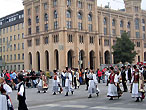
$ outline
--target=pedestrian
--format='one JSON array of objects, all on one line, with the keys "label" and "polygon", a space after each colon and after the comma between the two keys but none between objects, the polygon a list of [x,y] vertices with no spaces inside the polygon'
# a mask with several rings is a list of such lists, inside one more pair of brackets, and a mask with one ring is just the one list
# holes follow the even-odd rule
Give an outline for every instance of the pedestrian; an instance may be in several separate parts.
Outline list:
[{"label": "pedestrian", "polygon": [[19,84],[18,85],[18,89],[17,98],[19,102],[18,109],[19,110],[28,110],[25,100],[26,100],[26,98],[25,94],[26,96],[25,91],[24,78],[22,74],[18,74],[18,80]]},{"label": "pedestrian", "polygon": [[97,83],[96,73],[95,75],[94,72],[91,68],[89,75],[88,73],[89,82],[89,86],[88,91],[89,95],[88,98],[92,98],[92,94],[95,93],[96,93],[96,94],[98,98],[99,92],[99,90],[97,86],[98,81]]},{"label": "pedestrian", "polygon": [[99,84],[101,79],[102,76],[102,72],[98,69],[97,70],[98,82]]}]

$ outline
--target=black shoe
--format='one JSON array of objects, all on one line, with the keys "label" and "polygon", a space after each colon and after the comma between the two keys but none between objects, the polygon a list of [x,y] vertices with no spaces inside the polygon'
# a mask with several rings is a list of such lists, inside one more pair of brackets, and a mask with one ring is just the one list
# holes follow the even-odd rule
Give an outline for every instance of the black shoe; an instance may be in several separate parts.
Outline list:
[{"label": "black shoe", "polygon": [[46,91],[43,92],[46,93]]},{"label": "black shoe", "polygon": [[65,96],[68,96],[68,92],[67,92]]},{"label": "black shoe", "polygon": [[36,92],[39,93],[40,93],[40,91]]},{"label": "black shoe", "polygon": [[108,100],[113,100],[113,97],[112,97]]},{"label": "black shoe", "polygon": [[53,94],[54,95],[56,95],[55,91]]},{"label": "black shoe", "polygon": [[97,94],[97,98],[99,96],[99,92],[95,94]]},{"label": "black shoe", "polygon": [[92,98],[91,93],[88,98]]},{"label": "black shoe", "polygon": [[138,99],[134,102],[139,102],[139,98],[136,98]]},{"label": "black shoe", "polygon": [[72,95],[73,95],[73,93],[75,92],[71,91]]}]

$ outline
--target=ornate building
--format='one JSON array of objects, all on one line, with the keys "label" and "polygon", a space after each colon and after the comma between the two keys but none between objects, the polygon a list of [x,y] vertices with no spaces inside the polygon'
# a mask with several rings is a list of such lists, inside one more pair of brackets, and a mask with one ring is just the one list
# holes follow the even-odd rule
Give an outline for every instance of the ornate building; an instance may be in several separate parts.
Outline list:
[{"label": "ornate building", "polygon": [[44,70],[51,70],[56,69],[63,70],[66,66],[70,67],[74,67],[91,68],[91,67],[96,68],[103,64],[109,64],[110,62],[114,63],[114,57],[110,54],[112,50],[110,47],[116,43],[116,37],[120,37],[124,31],[128,32],[130,38],[136,45],[135,49],[138,53],[133,63],[146,60],[146,54],[144,54],[146,50],[145,36],[146,32],[145,30],[146,22],[146,11],[141,10],[141,0],[124,0],[125,4],[125,9],[116,11],[106,7],[107,8],[97,7],[97,0],[24,0],[24,23],[25,27],[24,31],[25,35],[25,69]]}]

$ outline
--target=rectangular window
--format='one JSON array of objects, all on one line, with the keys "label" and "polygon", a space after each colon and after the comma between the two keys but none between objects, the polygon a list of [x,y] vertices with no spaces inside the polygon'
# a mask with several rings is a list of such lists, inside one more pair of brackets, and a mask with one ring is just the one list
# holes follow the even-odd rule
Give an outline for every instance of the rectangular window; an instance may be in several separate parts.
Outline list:
[{"label": "rectangular window", "polygon": [[24,60],[24,52],[22,55],[22,60]]},{"label": "rectangular window", "polygon": [[56,20],[54,23],[54,29],[57,29],[58,27],[58,22]]},{"label": "rectangular window", "polygon": [[106,40],[105,38],[104,42],[104,46],[109,46],[109,40]]},{"label": "rectangular window", "polygon": [[16,35],[14,35],[14,40],[16,40]]},{"label": "rectangular window", "polygon": [[12,51],[12,45],[10,45],[10,51]]},{"label": "rectangular window", "polygon": [[16,60],[16,54],[14,54],[14,60]]},{"label": "rectangular window", "polygon": [[31,28],[28,28],[28,35],[31,35]]},{"label": "rectangular window", "polygon": [[67,6],[71,6],[71,0],[67,0]]},{"label": "rectangular window", "polygon": [[92,30],[92,24],[88,24],[88,29],[90,33]]},{"label": "rectangular window", "polygon": [[12,32],[12,26],[10,26],[10,32]]},{"label": "rectangular window", "polygon": [[5,52],[5,46],[3,46],[3,52]]},{"label": "rectangular window", "polygon": [[36,46],[40,45],[40,39],[36,39]]},{"label": "rectangular window", "polygon": [[14,70],[16,70],[16,65],[14,65]]},{"label": "rectangular window", "polygon": [[137,42],[137,47],[140,47],[140,42]]},{"label": "rectangular window", "polygon": [[92,4],[88,4],[88,10],[92,10]]},{"label": "rectangular window", "polygon": [[31,10],[29,8],[28,10],[28,14],[30,17],[31,13]]},{"label": "rectangular window", "polygon": [[18,70],[20,70],[20,65],[18,65]]},{"label": "rectangular window", "polygon": [[16,44],[14,44],[14,50],[16,50]]},{"label": "rectangular window", "polygon": [[3,59],[5,62],[5,56],[4,54]]},{"label": "rectangular window", "polygon": [[9,56],[7,54],[7,61],[9,61]]},{"label": "rectangular window", "polygon": [[20,50],[20,44],[18,42],[18,50]]},{"label": "rectangular window", "polygon": [[145,39],[146,37],[144,33],[143,35],[143,39]]},{"label": "rectangular window", "polygon": [[32,40],[28,40],[27,43],[28,43],[28,47],[31,47],[32,45]]},{"label": "rectangular window", "polygon": [[3,34],[5,34],[5,27],[3,30]]},{"label": "rectangular window", "polygon": [[12,62],[12,55],[10,55],[10,59]]},{"label": "rectangular window", "polygon": [[82,23],[79,22],[78,25],[78,29],[81,30],[82,30]]},{"label": "rectangular window", "polygon": [[24,49],[24,43],[22,43],[22,49]]},{"label": "rectangular window", "polygon": [[49,9],[47,7],[47,3],[44,3],[44,10],[45,10]]},{"label": "rectangular window", "polygon": [[18,34],[18,41],[20,38],[20,34]]},{"label": "rectangular window", "polygon": [[39,7],[37,5],[35,8],[35,12],[38,13],[39,13]]},{"label": "rectangular window", "polygon": [[5,38],[3,38],[3,43],[5,43]]},{"label": "rectangular window", "polygon": [[24,29],[24,23],[22,23],[22,29]]},{"label": "rectangular window", "polygon": [[45,24],[45,31],[48,31],[48,24],[49,23]]},{"label": "rectangular window", "polygon": [[45,37],[44,40],[44,44],[48,44],[49,42],[49,41],[48,37]]},{"label": "rectangular window", "polygon": [[67,28],[70,29],[71,27],[71,21],[67,21]]},{"label": "rectangular window", "polygon": [[116,33],[116,30],[114,29],[112,29],[112,33],[115,37]]},{"label": "rectangular window", "polygon": [[36,33],[39,33],[39,26],[36,26]]},{"label": "rectangular window", "polygon": [[22,40],[24,37],[24,33],[22,33]]},{"label": "rectangular window", "polygon": [[57,6],[57,0],[53,0],[53,6]]},{"label": "rectangular window", "polygon": [[104,35],[107,35],[107,29],[108,28],[104,27]]},{"label": "rectangular window", "polygon": [[78,8],[82,8],[82,2],[80,1],[78,1]]},{"label": "rectangular window", "polygon": [[12,36],[10,36],[10,41],[12,41]]},{"label": "rectangular window", "polygon": [[140,33],[138,32],[136,32],[136,38],[140,38]]},{"label": "rectangular window", "polygon": [[120,34],[122,35],[124,31],[122,30],[120,30]]},{"label": "rectangular window", "polygon": [[145,26],[143,26],[143,31],[145,31]]},{"label": "rectangular window", "polygon": [[17,28],[19,31],[20,27],[18,23],[18,28]]},{"label": "rectangular window", "polygon": [[18,54],[18,60],[20,60],[20,54]]}]

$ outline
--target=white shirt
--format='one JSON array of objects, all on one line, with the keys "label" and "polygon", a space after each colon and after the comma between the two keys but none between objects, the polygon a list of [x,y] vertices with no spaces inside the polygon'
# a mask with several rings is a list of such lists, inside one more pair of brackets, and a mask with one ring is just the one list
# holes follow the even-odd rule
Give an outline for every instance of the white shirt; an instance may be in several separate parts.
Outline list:
[{"label": "white shirt", "polygon": [[7,95],[11,93],[12,93],[12,88],[7,84],[3,84],[3,88],[5,89]]}]

